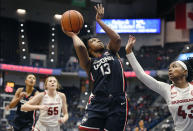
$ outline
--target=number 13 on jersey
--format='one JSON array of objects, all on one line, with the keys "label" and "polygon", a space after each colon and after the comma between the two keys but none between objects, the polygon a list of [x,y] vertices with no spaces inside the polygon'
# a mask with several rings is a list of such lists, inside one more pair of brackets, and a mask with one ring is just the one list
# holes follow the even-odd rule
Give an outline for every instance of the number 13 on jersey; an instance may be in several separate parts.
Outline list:
[{"label": "number 13 on jersey", "polygon": [[100,66],[100,68],[101,72],[103,76],[109,74],[111,74],[110,66],[109,63],[106,63]]}]

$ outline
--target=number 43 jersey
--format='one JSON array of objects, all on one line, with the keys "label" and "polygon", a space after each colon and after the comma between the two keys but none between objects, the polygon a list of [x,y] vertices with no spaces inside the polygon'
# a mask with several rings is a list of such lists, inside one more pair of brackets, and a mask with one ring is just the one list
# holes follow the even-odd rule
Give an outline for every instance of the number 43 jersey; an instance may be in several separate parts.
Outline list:
[{"label": "number 43 jersey", "polygon": [[116,95],[125,93],[125,80],[123,67],[119,57],[114,53],[109,50],[105,50],[101,57],[97,58],[92,58],[91,60],[91,64],[90,77],[94,84],[94,88],[93,88],[92,92],[96,97],[98,96],[102,97],[103,96]]},{"label": "number 43 jersey", "polygon": [[193,131],[193,84],[192,86],[189,82],[189,86],[185,88],[179,88],[164,82],[158,81],[152,77],[146,74],[141,66],[138,62],[133,53],[129,53],[131,54],[127,54],[126,56],[130,63],[137,77],[148,87],[159,94],[164,97],[165,101],[166,101],[173,119],[174,120],[175,130],[176,131]]},{"label": "number 43 jersey", "polygon": [[42,123],[40,124],[46,125],[44,126],[54,127],[59,125],[58,121],[60,117],[62,105],[62,99],[59,94],[58,92],[55,96],[56,97],[50,97],[45,90],[45,94],[40,104],[41,105],[45,105],[49,108],[48,109],[47,111],[43,110],[40,110],[40,113],[38,121]]},{"label": "number 43 jersey", "polygon": [[168,98],[168,106],[173,118],[175,126],[175,130],[178,131],[192,131],[193,129],[193,85],[189,84],[190,85],[186,88],[178,88],[174,86],[171,86],[171,91],[170,98]]}]

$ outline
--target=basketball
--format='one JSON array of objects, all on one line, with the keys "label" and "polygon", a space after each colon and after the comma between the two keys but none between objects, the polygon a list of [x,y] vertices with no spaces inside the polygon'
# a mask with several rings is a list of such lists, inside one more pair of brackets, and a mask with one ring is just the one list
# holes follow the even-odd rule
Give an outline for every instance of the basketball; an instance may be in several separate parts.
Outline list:
[{"label": "basketball", "polygon": [[69,10],[65,12],[64,12],[61,19],[61,26],[63,31],[67,31],[77,33],[80,31],[84,23],[84,21],[83,17],[81,13],[75,10]]}]

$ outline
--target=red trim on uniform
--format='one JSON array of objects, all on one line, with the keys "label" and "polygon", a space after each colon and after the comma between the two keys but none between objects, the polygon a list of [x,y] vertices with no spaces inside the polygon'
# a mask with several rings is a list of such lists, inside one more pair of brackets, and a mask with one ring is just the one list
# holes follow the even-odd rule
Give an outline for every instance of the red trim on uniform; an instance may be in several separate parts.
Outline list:
[{"label": "red trim on uniform", "polygon": [[122,74],[123,84],[123,92],[125,92],[126,108],[126,114],[125,119],[125,123],[123,131],[127,130],[126,129],[127,121],[128,117],[127,119],[128,115],[128,104],[127,95],[125,91],[125,79],[124,74],[123,65],[121,61],[119,60],[122,70]]},{"label": "red trim on uniform", "polygon": [[127,122],[128,116],[128,112],[129,108],[128,105],[128,101],[127,96],[125,91],[126,106],[126,116],[125,121],[124,130],[123,131],[127,130],[126,129]]},{"label": "red trim on uniform", "polygon": [[33,117],[33,125],[32,127],[34,130],[35,126],[35,116],[36,112],[34,110]]},{"label": "red trim on uniform", "polygon": [[90,104],[91,100],[91,97],[89,96],[88,104]]},{"label": "red trim on uniform", "polygon": [[120,63],[122,71],[122,75],[123,83],[123,92],[125,92],[125,80],[123,67],[122,62],[118,59]]},{"label": "red trim on uniform", "polygon": [[173,86],[172,84],[171,89],[173,89],[174,85]]},{"label": "red trim on uniform", "polygon": [[90,73],[90,77],[93,83],[95,81],[91,72]]},{"label": "red trim on uniform", "polygon": [[88,104],[92,103],[91,102],[91,99],[95,96],[91,93],[89,97]]},{"label": "red trim on uniform", "polygon": [[79,128],[80,130],[91,131],[101,131],[99,129],[95,128],[82,126],[80,124]]}]

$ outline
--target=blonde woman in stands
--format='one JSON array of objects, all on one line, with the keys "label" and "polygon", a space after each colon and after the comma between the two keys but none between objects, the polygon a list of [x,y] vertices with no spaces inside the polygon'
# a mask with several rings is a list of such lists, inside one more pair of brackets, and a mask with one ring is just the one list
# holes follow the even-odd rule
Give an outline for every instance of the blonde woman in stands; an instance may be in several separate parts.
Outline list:
[{"label": "blonde woman in stands", "polygon": [[[68,113],[67,108],[66,97],[63,93],[57,92],[58,87],[59,89],[59,84],[57,79],[53,76],[51,76],[47,78],[45,82],[45,92],[40,93],[28,102],[24,104],[21,108],[21,110],[25,111],[40,110],[40,113],[39,118],[35,126],[34,131],[60,131],[60,124],[65,123],[68,119]],[[64,116],[63,117],[59,117],[61,116],[61,111],[62,111]]]},{"label": "blonde woman in stands", "polygon": [[193,73],[193,59],[191,58],[185,61],[175,61],[170,64],[168,72],[169,78],[172,82],[172,84],[165,83],[160,81],[158,81],[152,77],[146,74],[141,66],[138,62],[133,52],[132,53],[132,48],[136,42],[136,38],[133,36],[129,36],[129,39],[125,49],[126,49],[126,56],[130,63],[139,80],[141,81],[148,87],[154,91],[160,94],[165,100],[167,104],[171,114],[174,121],[175,129],[175,131],[193,131],[193,85],[189,83],[192,81]]}]

